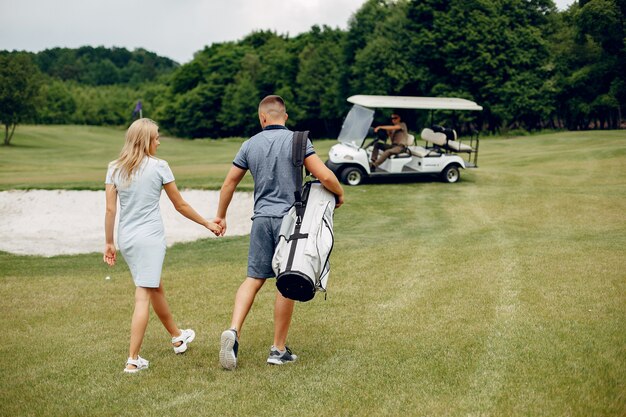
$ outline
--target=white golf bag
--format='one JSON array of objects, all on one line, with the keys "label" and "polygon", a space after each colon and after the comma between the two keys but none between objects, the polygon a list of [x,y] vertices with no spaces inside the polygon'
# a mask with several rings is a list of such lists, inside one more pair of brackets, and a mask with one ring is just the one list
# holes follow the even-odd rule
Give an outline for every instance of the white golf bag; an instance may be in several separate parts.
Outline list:
[{"label": "white golf bag", "polygon": [[330,270],[329,258],[334,244],[333,225],[333,216],[335,205],[335,196],[318,181],[312,181],[304,185],[301,199],[295,202],[283,219],[280,232],[279,241],[274,254],[272,266],[277,278],[276,286],[284,297],[299,301],[307,301],[313,298],[317,291],[325,292]]}]

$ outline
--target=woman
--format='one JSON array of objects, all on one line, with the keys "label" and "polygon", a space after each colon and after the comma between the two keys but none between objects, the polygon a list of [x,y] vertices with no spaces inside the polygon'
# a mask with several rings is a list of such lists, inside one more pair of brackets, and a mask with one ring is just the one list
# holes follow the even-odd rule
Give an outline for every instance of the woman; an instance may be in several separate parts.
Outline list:
[{"label": "woman", "polygon": [[172,344],[175,353],[182,353],[186,351],[190,342],[195,338],[195,332],[190,329],[180,330],[175,324],[166,299],[160,278],[166,249],[164,230],[159,208],[161,189],[165,189],[167,195],[178,212],[193,221],[207,228],[217,235],[222,231],[220,226],[205,219],[196,212],[181,196],[174,181],[174,177],[166,161],[154,158],[160,143],[157,123],[149,119],[143,118],[134,122],[129,128],[126,134],[126,140],[118,159],[110,163],[106,177],[106,201],[105,232],[106,242],[103,260],[112,267],[116,261],[116,249],[114,243],[114,228],[118,195],[120,200],[120,217],[118,229],[118,245],[129,267],[136,287],[135,296],[135,307],[132,319],[129,355],[124,372],[133,373],[148,368],[149,362],[138,355],[148,322],[150,302],[163,325],[172,337]]}]

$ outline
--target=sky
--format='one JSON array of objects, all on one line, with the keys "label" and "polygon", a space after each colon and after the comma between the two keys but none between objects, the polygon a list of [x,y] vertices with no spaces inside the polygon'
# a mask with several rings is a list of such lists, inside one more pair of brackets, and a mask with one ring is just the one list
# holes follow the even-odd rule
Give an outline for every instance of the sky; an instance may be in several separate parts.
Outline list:
[{"label": "sky", "polygon": [[[128,49],[143,48],[182,63],[190,62],[194,53],[213,43],[238,40],[255,30],[272,30],[278,33],[293,36],[307,31],[315,24],[346,29],[350,18],[365,0],[0,0],[0,50],[24,50],[34,52],[56,47],[74,48],[84,46],[124,47]],[[557,7],[562,10],[575,0],[556,0]]]}]

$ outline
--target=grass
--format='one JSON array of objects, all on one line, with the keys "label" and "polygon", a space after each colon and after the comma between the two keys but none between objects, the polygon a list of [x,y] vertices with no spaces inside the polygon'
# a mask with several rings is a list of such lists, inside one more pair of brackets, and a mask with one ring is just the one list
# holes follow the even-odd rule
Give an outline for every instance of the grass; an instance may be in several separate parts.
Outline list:
[{"label": "grass", "polygon": [[[109,271],[98,254],[44,258],[0,254],[0,327],[4,341],[0,348],[0,415],[156,415],[449,416],[622,416],[626,414],[626,180],[626,133],[617,131],[562,133],[513,139],[488,139],[481,144],[480,169],[464,171],[461,183],[415,182],[399,184],[371,184],[346,189],[346,205],[335,212],[336,239],[328,297],[297,305],[289,342],[301,359],[291,367],[270,367],[264,364],[271,340],[273,281],[261,291],[245,325],[237,371],[221,371],[217,358],[219,335],[229,322],[234,294],[245,272],[247,237],[212,239],[172,246],[166,258],[163,279],[174,314],[180,325],[193,326],[199,336],[185,356],[175,356],[156,317],[151,317],[142,352],[152,362],[149,370],[133,377],[121,374],[127,348],[133,286],[125,264]],[[43,144],[59,142],[63,130],[85,151],[97,145],[85,144],[90,132],[113,141],[118,132],[105,129],[29,127],[21,132],[40,136],[37,147],[16,135],[13,159],[2,159],[2,183],[5,188],[65,185],[54,171],[37,181],[11,181],[3,172],[26,171],[27,152],[42,164],[55,152]],[[165,140],[160,152],[183,181],[218,183],[238,146],[236,142],[186,142]],[[81,157],[60,151],[56,166],[67,166],[67,187],[97,187],[104,170],[97,154],[82,159],[94,169],[94,179],[82,179]],[[99,150],[108,161],[119,143]]]},{"label": "grass", "polygon": [[[12,146],[6,147],[0,146],[0,190],[19,189],[102,189],[107,166],[109,162],[117,157],[124,142],[124,130],[104,127],[68,126],[20,126],[16,131]],[[158,152],[158,156],[168,161],[173,169],[179,188],[211,189],[219,189],[239,146],[244,139],[236,138],[224,140],[188,140],[161,136],[161,145]],[[335,142],[324,140],[315,142],[320,155],[324,155]],[[249,175],[241,184],[241,190],[252,190],[253,184]]]}]

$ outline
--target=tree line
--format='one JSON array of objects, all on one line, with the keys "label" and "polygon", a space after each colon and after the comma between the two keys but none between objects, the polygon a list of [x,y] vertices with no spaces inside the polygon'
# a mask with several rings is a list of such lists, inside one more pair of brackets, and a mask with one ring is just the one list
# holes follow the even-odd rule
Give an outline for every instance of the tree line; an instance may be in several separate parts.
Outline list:
[{"label": "tree line", "polygon": [[[256,106],[262,96],[279,93],[287,101],[290,127],[312,130],[313,137],[335,137],[349,106],[345,99],[354,94],[373,94],[463,97],[483,105],[483,112],[470,114],[436,113],[439,122],[491,131],[552,128],[583,129],[620,127],[623,105],[626,101],[626,71],[625,30],[626,0],[580,0],[565,11],[558,11],[551,0],[367,0],[349,21],[347,30],[316,26],[294,38],[270,31],[256,31],[237,41],[212,44],[197,52],[192,60],[182,66],[144,50],[127,51],[123,48],[52,49],[35,54],[0,52],[0,85],[6,85],[19,73],[33,80],[32,99],[24,88],[18,99],[6,100],[7,87],[0,90],[0,121],[5,124],[21,111],[23,121],[42,123],[66,123],[118,125],[128,124],[137,99],[143,102],[145,115],[158,121],[163,129],[175,135],[192,138],[207,137],[248,136],[258,129]],[[427,115],[408,111],[405,117],[415,129],[427,122]]]}]

